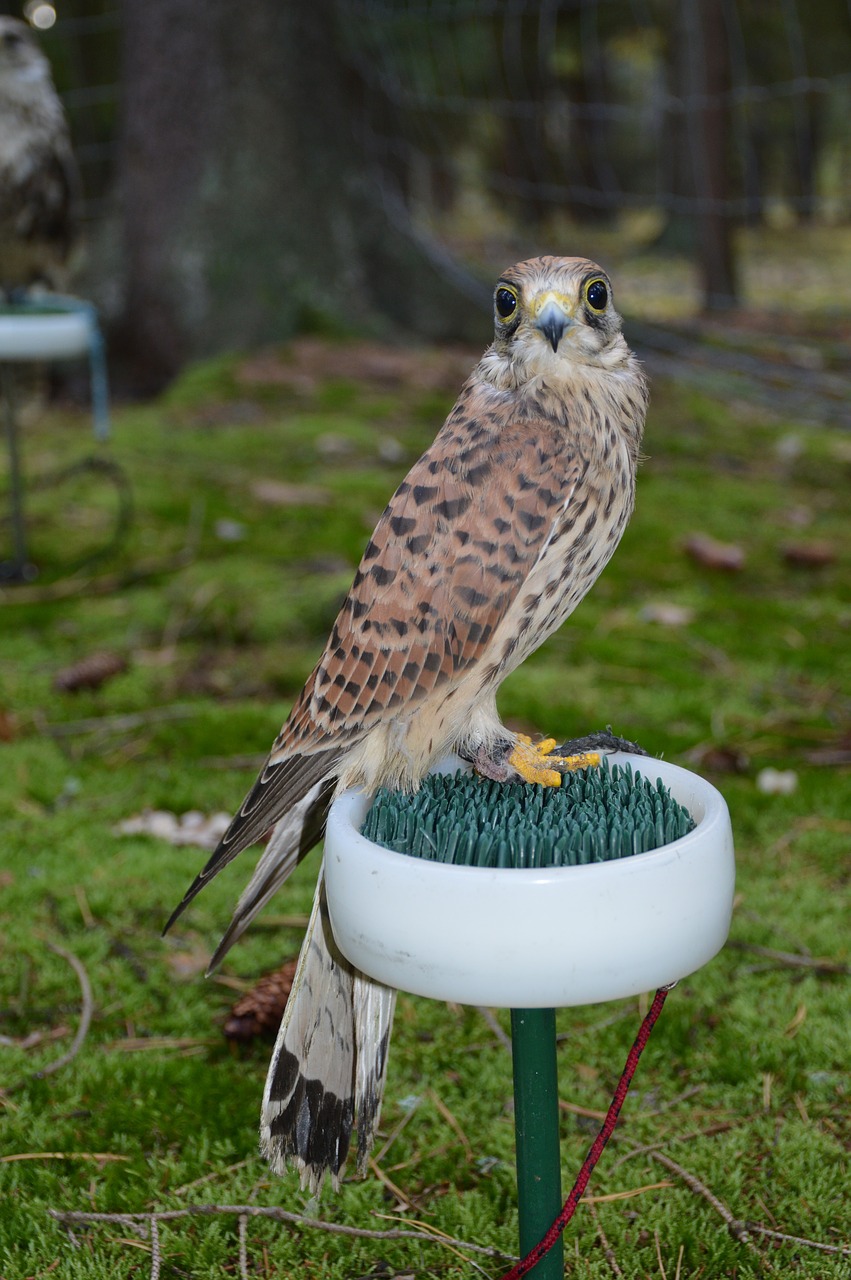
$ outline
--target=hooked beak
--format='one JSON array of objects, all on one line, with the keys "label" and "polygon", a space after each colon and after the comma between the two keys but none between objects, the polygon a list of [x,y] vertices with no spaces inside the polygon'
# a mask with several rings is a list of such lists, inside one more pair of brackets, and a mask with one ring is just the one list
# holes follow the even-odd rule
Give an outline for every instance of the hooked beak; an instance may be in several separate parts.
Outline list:
[{"label": "hooked beak", "polygon": [[568,327],[573,323],[571,312],[561,299],[550,293],[542,300],[542,304],[535,321],[535,326],[545,335],[555,353],[558,349],[559,343]]}]

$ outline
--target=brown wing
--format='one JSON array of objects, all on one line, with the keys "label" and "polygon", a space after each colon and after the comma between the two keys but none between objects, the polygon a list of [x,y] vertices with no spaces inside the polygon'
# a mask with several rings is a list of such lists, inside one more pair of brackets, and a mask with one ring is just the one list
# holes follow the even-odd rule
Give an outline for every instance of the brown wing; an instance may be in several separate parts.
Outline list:
[{"label": "brown wing", "polygon": [[458,404],[438,437],[400,485],[383,514],[366,549],[348,597],[336,621],[326,649],[272,751],[272,765],[294,754],[344,746],[360,738],[376,723],[400,706],[409,706],[465,670],[481,656],[538,557],[582,470],[581,460],[567,451],[564,429],[541,420],[505,421],[506,410],[475,413],[476,389]]},{"label": "brown wing", "polygon": [[[316,787],[318,808],[304,814],[311,842],[321,834],[330,793],[325,789],[346,749],[397,708],[414,704],[440,685],[449,683],[482,655],[539,556],[583,471],[582,459],[568,450],[564,429],[540,419],[511,420],[506,409],[474,407],[488,393],[471,389],[459,402],[438,437],[400,485],[376,527],[322,657],[300,695],[262,771],[220,843],[170,919],[167,929],[209,880],[288,812],[308,803]],[[305,850],[307,837],[295,841]]]}]

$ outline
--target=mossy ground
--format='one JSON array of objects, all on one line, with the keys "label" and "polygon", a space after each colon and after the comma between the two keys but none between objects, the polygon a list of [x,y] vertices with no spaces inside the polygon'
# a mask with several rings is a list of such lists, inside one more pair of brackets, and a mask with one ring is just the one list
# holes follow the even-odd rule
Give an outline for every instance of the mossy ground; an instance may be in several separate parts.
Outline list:
[{"label": "mossy ground", "polygon": [[[228,957],[220,981],[201,974],[248,872],[241,859],[199,898],[164,942],[159,930],[204,857],[202,851],[114,833],[117,822],[143,808],[233,810],[260,760],[315,659],[378,511],[450,407],[456,372],[423,380],[369,365],[355,378],[339,348],[327,347],[313,361],[331,373],[304,375],[290,350],[253,363],[229,358],[192,370],[158,404],[117,407],[110,451],[132,480],[136,521],[118,556],[91,573],[121,573],[194,544],[183,568],[48,604],[36,595],[105,530],[112,498],[94,483],[29,493],[31,548],[43,571],[35,592],[8,590],[0,606],[0,1011],[2,1102],[0,1273],[5,1280],[48,1274],[91,1279],[151,1274],[150,1243],[119,1222],[76,1228],[73,1242],[46,1210],[135,1211],[207,1203],[277,1204],[357,1226],[388,1227],[393,1215],[422,1220],[444,1233],[514,1251],[516,1235],[510,1057],[479,1011],[400,997],[381,1131],[396,1138],[378,1157],[385,1179],[354,1183],[310,1206],[295,1177],[274,1179],[256,1154],[258,1112],[269,1046],[230,1051],[220,1025],[238,987],[295,954],[318,863],[312,854],[262,921]],[[758,1258],[729,1234],[708,1203],[645,1153],[629,1159],[630,1144],[656,1144],[711,1188],[737,1217],[834,1246],[850,1233],[847,1186],[849,1017],[847,977],[770,959],[751,946],[848,962],[849,714],[851,611],[846,515],[851,453],[846,437],[656,381],[635,516],[614,560],[573,619],[505,684],[500,708],[514,726],[570,737],[606,726],[708,775],[729,801],[737,844],[738,892],[731,947],[672,994],[642,1062],[620,1133],[591,1182],[594,1196],[638,1193],[595,1206],[623,1275],[747,1278],[759,1274]],[[252,1220],[247,1231],[248,1273],[267,1276],[473,1275],[473,1263],[435,1244],[361,1240]],[[604,1111],[639,1020],[639,1001],[560,1012],[564,1180],[577,1171],[598,1122],[574,1108]],[[192,1219],[161,1227],[162,1276],[225,1277],[240,1272],[236,1219]],[[56,409],[27,425],[24,444],[30,478],[71,461],[85,450],[86,416]],[[56,693],[51,682],[59,669],[103,647],[123,653],[129,668],[96,692]],[[849,1263],[803,1245],[760,1244],[776,1275],[839,1279]],[[81,1008],[77,978],[50,942],[75,953],[93,983],[95,1018],[78,1056],[55,1075],[32,1075],[68,1048]],[[570,1275],[611,1276],[591,1210],[581,1207],[565,1240]],[[726,575],[689,560],[682,544],[695,529],[744,548],[745,569]],[[782,553],[789,541],[828,541],[837,558],[821,569],[792,568]],[[755,780],[766,765],[797,773],[792,795],[764,794]],[[660,604],[688,610],[680,626],[657,621]],[[30,1050],[19,1043],[34,1032],[48,1037]],[[495,1260],[476,1259],[489,1276],[501,1273]]]}]

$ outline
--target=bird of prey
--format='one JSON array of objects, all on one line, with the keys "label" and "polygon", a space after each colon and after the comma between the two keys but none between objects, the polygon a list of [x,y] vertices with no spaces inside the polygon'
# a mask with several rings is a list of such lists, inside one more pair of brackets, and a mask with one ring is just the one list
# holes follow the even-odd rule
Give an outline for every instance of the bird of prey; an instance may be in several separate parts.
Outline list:
[{"label": "bird of prey", "polygon": [[[273,831],[211,963],[213,968],[322,834],[332,797],[349,787],[414,789],[437,759],[454,750],[490,779],[558,784],[562,778],[549,741],[535,746],[502,726],[495,701],[499,684],[573,612],[614,552],[630,516],[647,400],[646,379],[623,337],[608,275],[596,264],[578,257],[539,257],[511,267],[502,274],[494,291],[494,340],[472,372],[436,439],[401,482],[377,524],[324,650],[270,752],[265,766],[219,845],[169,921],[168,928],[206,883],[245,848]],[[291,1160],[314,1191],[327,1173],[337,1186],[356,1122],[359,1172],[365,1171],[381,1103],[395,993],[353,969],[334,946],[321,871],[313,909],[267,1079],[261,1122],[261,1149],[278,1172]]]},{"label": "bird of prey", "polygon": [[74,239],[76,202],[79,185],[65,115],[52,81],[49,62],[39,48],[27,24],[4,15],[0,19],[0,291],[11,292],[39,282],[57,288],[64,282],[64,270]]}]

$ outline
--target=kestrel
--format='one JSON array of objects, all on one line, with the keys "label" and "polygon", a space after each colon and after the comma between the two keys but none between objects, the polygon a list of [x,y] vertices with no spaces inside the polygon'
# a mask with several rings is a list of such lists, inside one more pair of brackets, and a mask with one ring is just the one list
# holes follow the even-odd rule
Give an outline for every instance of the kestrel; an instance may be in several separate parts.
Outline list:
[{"label": "kestrel", "polygon": [[72,153],[65,113],[53,84],[49,62],[39,48],[27,24],[4,15],[0,19],[0,291],[25,288],[34,283],[46,283],[54,287],[64,283],[64,270],[75,236],[75,205],[79,188],[78,174]]},{"label": "kestrel", "polygon": [[[613,553],[630,518],[647,400],[646,380],[622,333],[609,278],[599,266],[583,258],[539,257],[511,267],[499,278],[494,291],[495,339],[474,369],[437,437],[399,486],[377,524],[324,650],[270,752],[267,762],[218,847],[169,921],[169,926],[217,871],[274,828],[210,967],[214,967],[321,835],[332,798],[350,786],[415,788],[436,760],[453,750],[490,778],[558,784],[561,775],[549,760],[550,741],[535,747],[501,725],[495,698],[501,682],[564,621],[586,594]],[[291,1159],[314,1190],[328,1173],[336,1186],[357,1124],[359,1171],[364,1173],[380,1111],[395,993],[352,969],[333,944],[321,872],[314,905],[264,1091],[260,1147],[279,1173]]]}]

